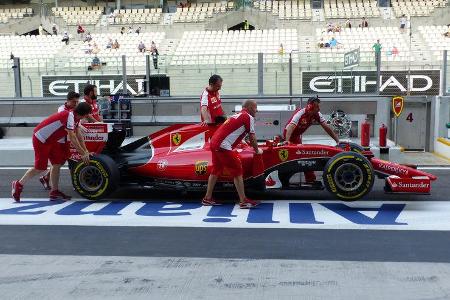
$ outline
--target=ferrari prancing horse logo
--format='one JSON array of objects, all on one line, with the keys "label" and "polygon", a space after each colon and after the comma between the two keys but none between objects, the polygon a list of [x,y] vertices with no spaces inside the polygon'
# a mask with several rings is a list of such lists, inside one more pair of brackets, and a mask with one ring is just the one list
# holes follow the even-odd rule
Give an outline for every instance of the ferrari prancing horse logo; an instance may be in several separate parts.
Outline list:
[{"label": "ferrari prancing horse logo", "polygon": [[181,135],[179,133],[175,133],[173,134],[172,135],[172,141],[177,147],[181,142]]},{"label": "ferrari prancing horse logo", "polygon": [[396,96],[392,98],[392,108],[395,115],[398,118],[402,112],[404,107],[404,98],[399,96]]},{"label": "ferrari prancing horse logo", "polygon": [[281,161],[283,161],[283,162],[287,160],[288,158],[289,153],[287,149],[283,149],[279,150],[278,154]]}]

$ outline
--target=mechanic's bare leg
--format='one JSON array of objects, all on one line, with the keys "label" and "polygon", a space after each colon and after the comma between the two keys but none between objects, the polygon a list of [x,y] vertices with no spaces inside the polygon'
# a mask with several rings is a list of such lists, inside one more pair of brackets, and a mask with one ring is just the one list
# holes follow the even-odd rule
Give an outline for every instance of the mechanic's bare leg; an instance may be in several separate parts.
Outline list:
[{"label": "mechanic's bare leg", "polygon": [[43,172],[47,171],[45,170],[41,170],[35,169],[34,167],[27,170],[27,171],[19,181],[20,184],[23,185],[29,180]]},{"label": "mechanic's bare leg", "polygon": [[50,176],[51,190],[54,191],[58,191],[59,189],[59,183],[60,171],[61,165],[59,164],[53,164],[50,170]]},{"label": "mechanic's bare leg", "polygon": [[212,197],[213,191],[219,176],[211,174],[208,179],[207,191],[206,194],[205,198],[207,199],[211,199]]},{"label": "mechanic's bare leg", "polygon": [[236,176],[238,177],[234,177],[234,183],[239,196],[240,202],[244,202],[246,198],[244,187],[243,177],[241,176]]}]

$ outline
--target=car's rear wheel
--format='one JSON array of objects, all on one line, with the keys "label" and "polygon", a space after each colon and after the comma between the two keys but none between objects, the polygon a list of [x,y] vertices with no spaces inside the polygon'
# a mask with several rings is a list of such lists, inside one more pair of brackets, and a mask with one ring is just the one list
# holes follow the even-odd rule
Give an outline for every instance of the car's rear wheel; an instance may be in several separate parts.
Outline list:
[{"label": "car's rear wheel", "polygon": [[323,177],[324,184],[327,190],[338,198],[345,201],[353,201],[361,198],[371,191],[374,181],[374,172],[370,162],[363,155],[353,152],[343,152],[336,155],[329,160],[325,166]]},{"label": "car's rear wheel", "polygon": [[117,188],[120,178],[120,173],[118,168],[114,161],[109,157],[105,155],[95,155],[90,161],[88,165],[80,161],[75,164],[71,167],[71,172],[72,182],[75,189],[82,197],[92,200],[99,200],[106,197]]}]

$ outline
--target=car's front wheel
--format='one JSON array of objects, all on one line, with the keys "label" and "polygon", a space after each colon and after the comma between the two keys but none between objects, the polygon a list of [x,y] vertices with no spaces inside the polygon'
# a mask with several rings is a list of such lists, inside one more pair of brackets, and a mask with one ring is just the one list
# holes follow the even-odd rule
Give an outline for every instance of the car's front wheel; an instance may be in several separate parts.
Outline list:
[{"label": "car's front wheel", "polygon": [[92,157],[89,164],[86,164],[81,161],[78,162],[71,167],[72,184],[76,191],[83,197],[92,200],[99,200],[106,197],[117,188],[120,178],[120,173],[118,168],[114,161],[109,156],[99,154]]},{"label": "car's front wheel", "polygon": [[327,190],[338,198],[345,201],[353,201],[361,198],[371,191],[374,181],[374,172],[371,164],[368,159],[360,154],[353,152],[343,152],[336,155],[329,160],[325,166],[323,177],[324,184]]}]

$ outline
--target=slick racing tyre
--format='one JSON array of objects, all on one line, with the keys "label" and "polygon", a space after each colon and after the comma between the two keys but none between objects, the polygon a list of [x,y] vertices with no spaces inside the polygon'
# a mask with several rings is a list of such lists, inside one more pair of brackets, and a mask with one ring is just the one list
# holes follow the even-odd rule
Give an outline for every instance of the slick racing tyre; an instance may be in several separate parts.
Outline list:
[{"label": "slick racing tyre", "polygon": [[87,165],[81,161],[74,164],[71,170],[72,183],[75,190],[83,197],[92,200],[98,200],[106,197],[118,187],[120,176],[119,171],[114,161],[109,156],[99,154],[92,157],[91,158],[89,165]]},{"label": "slick racing tyre", "polygon": [[363,155],[353,152],[343,152],[336,155],[329,160],[325,166],[323,174],[323,181],[327,190],[338,198],[345,201],[353,201],[361,198],[371,191],[374,181],[374,172],[371,164]]},{"label": "slick racing tyre", "polygon": [[347,143],[350,147],[350,151],[356,152],[358,153],[362,153],[364,150],[365,149],[361,146],[355,143],[351,142],[340,142],[337,146],[338,148],[343,149],[345,150],[347,146]]}]

